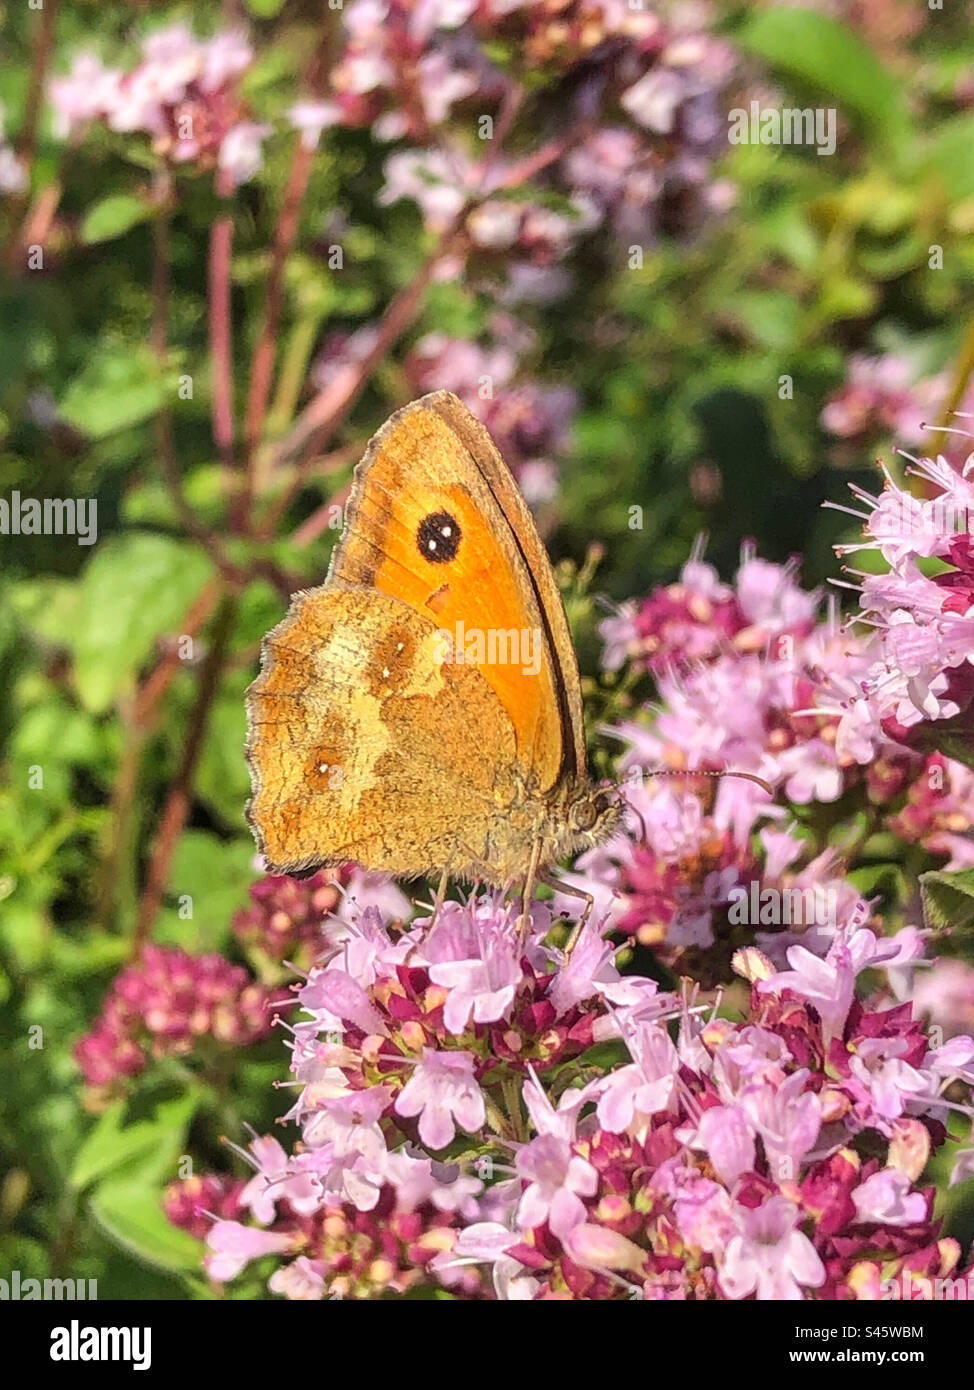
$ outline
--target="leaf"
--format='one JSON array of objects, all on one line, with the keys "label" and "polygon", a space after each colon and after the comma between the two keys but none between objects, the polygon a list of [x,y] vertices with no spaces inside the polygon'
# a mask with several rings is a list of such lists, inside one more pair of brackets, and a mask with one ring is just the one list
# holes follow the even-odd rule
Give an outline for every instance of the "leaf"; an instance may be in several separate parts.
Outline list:
[{"label": "leaf", "polygon": [[974,194],[974,162],[969,155],[974,144],[974,113],[969,111],[957,117],[940,124],[924,152],[923,167],[938,177],[954,203]]},{"label": "leaf", "polygon": [[775,349],[785,349],[793,346],[799,335],[799,322],[801,307],[794,295],[770,290],[756,292],[742,291],[735,295],[731,311],[758,344]]},{"label": "leaf", "polygon": [[191,829],[184,832],[177,845],[169,876],[167,894],[178,905],[164,910],[157,925],[155,939],[161,944],[178,946],[193,954],[221,949],[226,942],[233,912],[246,904],[248,887],[255,877],[253,841],[249,838],[224,841],[208,831]]},{"label": "leaf", "polygon": [[867,46],[840,23],[826,15],[799,8],[785,7],[765,10],[749,22],[737,40],[742,47],[768,60],[773,67],[818,89],[830,105],[838,106],[840,117],[858,117],[876,137],[892,144],[904,143],[912,133],[902,85],[884,67]]},{"label": "leaf", "polygon": [[197,767],[195,785],[197,794],[221,821],[237,830],[244,829],[243,808],[251,790],[249,774],[243,752],[246,739],[246,714],[244,690],[249,681],[249,673],[233,673],[213,705],[207,736]]},{"label": "leaf", "polygon": [[84,218],[81,228],[81,242],[92,244],[116,238],[152,216],[154,211],[151,205],[135,195],[121,193],[108,195],[92,206]]},{"label": "leaf", "polygon": [[891,904],[905,903],[910,895],[909,882],[902,866],[894,861],[862,864],[849,872],[847,876],[849,881],[865,899],[881,895]]},{"label": "leaf", "polygon": [[19,582],[10,589],[9,604],[32,636],[54,644],[68,646],[75,629],[80,597],[77,584],[71,581],[50,576],[40,576]]},{"label": "leaf", "polygon": [[920,876],[921,896],[925,923],[938,932],[948,931],[955,935],[968,931],[974,924],[974,869],[966,869],[957,872],[931,871]]},{"label": "leaf", "polygon": [[145,532],[135,532],[109,540],[99,547],[87,565],[81,582],[81,601],[74,642],[76,686],[83,705],[92,713],[103,713],[139,669],[162,634],[172,632],[211,573],[210,561],[193,546],[170,538]]},{"label": "leaf", "polygon": [[[117,1169],[138,1167],[143,1186],[150,1171],[159,1178],[170,1173],[177,1155],[182,1151],[186,1128],[200,1100],[200,1092],[193,1086],[177,1095],[158,1101],[143,1118],[133,1118],[133,1104],[121,1099],[104,1112],[84,1140],[75,1157],[70,1177],[71,1186],[82,1189]],[[152,1159],[148,1166],[139,1160]]]},{"label": "leaf", "polygon": [[91,439],[99,440],[151,418],[171,395],[170,384],[148,350],[128,347],[97,350],[81,372],[68,385],[58,405],[58,411],[63,420]]},{"label": "leaf", "polygon": [[138,1258],[163,1269],[172,1270],[196,1270],[200,1268],[202,1252],[200,1243],[185,1231],[172,1225],[165,1216],[161,1204],[161,1192],[146,1182],[120,1180],[102,1185],[92,1197],[89,1205],[92,1216],[114,1242]]}]

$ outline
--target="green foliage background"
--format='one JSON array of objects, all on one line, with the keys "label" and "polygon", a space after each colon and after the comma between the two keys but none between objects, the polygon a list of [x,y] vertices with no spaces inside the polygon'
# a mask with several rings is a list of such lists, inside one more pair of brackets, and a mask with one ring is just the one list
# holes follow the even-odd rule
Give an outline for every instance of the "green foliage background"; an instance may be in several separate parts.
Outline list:
[{"label": "green foliage background", "polygon": [[[159,1066],[131,1099],[96,1117],[87,1113],[70,1049],[90,1025],[111,978],[130,955],[137,905],[165,797],[180,767],[201,666],[182,663],[148,725],[137,722],[139,691],[201,593],[218,581],[212,556],[184,530],[160,470],[154,421],[184,372],[193,375],[195,395],[174,413],[175,448],[187,497],[204,523],[225,534],[225,475],[212,450],[207,349],[206,242],[216,208],[209,180],[189,181],[171,228],[170,352],[161,366],[150,349],[153,208],[134,140],[98,130],[66,157],[42,124],[31,195],[63,178],[59,214],[41,273],[7,261],[0,296],[0,495],[97,497],[99,540],[91,550],[59,537],[0,537],[0,593],[0,1267],[97,1278],[102,1297],[209,1297],[196,1241],[165,1223],[158,1198],[180,1155],[223,1166],[219,1135],[269,1125],[280,1105],[269,1083],[285,1069],[279,1040],[249,1051],[230,1075]],[[966,7],[933,11],[914,40],[886,49],[813,10],[725,5],[719,26],[744,54],[751,74],[793,104],[838,105],[845,130],[836,155],[756,145],[729,147],[718,173],[738,186],[737,205],[691,240],[663,235],[633,271],[619,246],[593,235],[573,255],[574,292],[556,314],[539,315],[533,376],[574,386],[582,404],[548,537],[553,558],[582,563],[593,542],[604,547],[593,589],[621,598],[673,577],[701,529],[710,535],[708,555],[727,573],[748,536],[769,559],[799,554],[809,583],[836,572],[831,547],[848,520],[819,507],[852,480],[873,484],[873,457],[889,440],[842,452],[822,431],[818,417],[853,351],[904,352],[923,374],[970,368],[967,329],[974,285],[974,113],[954,99],[956,82],[972,67]],[[301,549],[287,538],[347,475],[310,479],[275,538],[257,544],[225,535],[226,554],[252,576],[230,611],[227,649],[153,939],[191,951],[235,950],[228,923],[257,873],[245,822],[244,698],[261,636],[284,612],[270,564],[303,584],[323,577],[334,532]],[[382,166],[366,134],[337,131],[315,158],[296,251],[288,268],[281,352],[300,367],[324,334],[369,323],[417,271],[429,245],[412,205],[379,206]],[[258,323],[291,144],[271,139],[264,169],[234,200],[233,308],[239,398]],[[490,293],[460,280],[434,286],[419,317],[364,393],[333,447],[358,445],[404,397],[400,359],[423,331],[478,337],[494,307]],[[263,118],[283,112],[321,15],[317,4],[251,0],[248,17],[259,56],[245,89]],[[106,58],[127,53],[135,8],[73,2],[57,13],[55,64],[96,37]],[[27,91],[37,13],[8,1],[0,6],[5,51],[0,90],[12,134]],[[338,208],[347,219],[345,271],[326,270],[320,229]],[[588,598],[571,604],[588,673],[596,671],[595,609]],[[206,30],[220,19],[215,5],[167,5],[164,16]],[[8,195],[0,207],[0,228],[11,239],[24,209]],[[213,639],[214,604],[198,638],[203,654]],[[644,529],[629,530],[631,505],[644,507]],[[780,377],[793,378],[794,399],[779,398]],[[943,247],[943,269],[930,269],[930,246]],[[180,917],[177,898],[192,896],[193,918]],[[40,766],[44,787],[31,789],[29,769]],[[259,1296],[256,1278],[232,1296]]]}]

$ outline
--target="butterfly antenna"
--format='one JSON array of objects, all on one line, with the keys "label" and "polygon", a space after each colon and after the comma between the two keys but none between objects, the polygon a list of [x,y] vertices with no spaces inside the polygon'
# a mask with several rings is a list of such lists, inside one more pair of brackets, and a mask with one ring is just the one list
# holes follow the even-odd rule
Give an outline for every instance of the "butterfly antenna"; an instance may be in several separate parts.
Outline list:
[{"label": "butterfly antenna", "polygon": [[774,796],[774,789],[766,780],[754,774],[733,770],[688,769],[684,770],[670,769],[659,769],[649,772],[646,776],[660,776],[687,777],[702,776],[716,779],[731,777],[749,781],[759,786],[770,796]]},{"label": "butterfly antenna", "polygon": [[[733,777],[751,782],[759,786],[770,796],[774,796],[774,789],[767,781],[754,774],[732,770],[686,769],[658,769],[645,773],[646,777],[708,777],[714,779]],[[644,819],[640,811],[629,802],[627,808],[639,821],[642,831],[642,843],[649,843]],[[614,785],[620,790],[624,788],[626,781]]]}]

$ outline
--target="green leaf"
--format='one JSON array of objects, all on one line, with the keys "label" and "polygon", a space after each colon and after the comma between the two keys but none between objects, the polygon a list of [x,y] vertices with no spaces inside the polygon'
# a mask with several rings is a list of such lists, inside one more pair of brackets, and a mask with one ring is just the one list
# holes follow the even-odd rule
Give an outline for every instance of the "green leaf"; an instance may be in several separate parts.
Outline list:
[{"label": "green leaf", "polygon": [[162,633],[176,633],[176,626],[212,571],[210,561],[192,545],[143,531],[111,539],[99,547],[85,569],[81,586],[81,601],[74,641],[76,686],[83,705],[92,713],[103,713],[140,668]]},{"label": "green leaf", "polygon": [[139,197],[129,194],[112,194],[102,199],[90,208],[83,221],[80,234],[82,243],[92,244],[116,238],[153,215],[153,207]]},{"label": "green leaf", "polygon": [[200,1243],[185,1231],[172,1225],[166,1218],[161,1205],[161,1192],[152,1185],[144,1182],[120,1180],[102,1185],[90,1199],[90,1210],[95,1220],[115,1243],[138,1258],[165,1270],[199,1270],[203,1253]]},{"label": "green leaf", "polygon": [[78,586],[71,581],[50,576],[39,576],[24,580],[11,587],[8,597],[11,607],[33,636],[58,645],[70,646],[70,639],[75,627],[79,600]]},{"label": "green leaf", "polygon": [[151,418],[163,405],[171,393],[169,384],[149,351],[128,346],[96,351],[78,376],[70,382],[58,405],[59,414],[66,422],[91,439],[103,439]]},{"label": "green leaf", "polygon": [[[246,904],[248,887],[255,878],[253,841],[248,837],[225,842],[206,830],[189,829],[181,836],[174,855],[167,888],[168,895],[177,906],[167,908],[161,914],[154,937],[161,944],[178,946],[193,954],[221,949],[227,940],[233,912]],[[238,808],[242,816],[242,800]]]},{"label": "green leaf", "polygon": [[144,1116],[138,1116],[138,1107],[128,1100],[120,1100],[103,1113],[83,1142],[75,1157],[70,1177],[71,1186],[82,1189],[115,1170],[137,1168],[144,1187],[150,1172],[158,1178],[170,1176],[176,1156],[182,1151],[187,1126],[200,1100],[200,1092],[193,1086],[176,1095],[150,1104]]},{"label": "green leaf", "polygon": [[764,10],[749,22],[736,41],[744,48],[768,60],[774,68],[819,90],[828,104],[837,106],[842,117],[867,125],[875,137],[891,144],[904,143],[912,133],[902,85],[883,66],[867,46],[839,22],[823,14],[799,8],[784,7]]},{"label": "green leaf", "polygon": [[735,296],[731,312],[745,327],[751,336],[758,344],[775,349],[786,349],[792,347],[799,336],[799,322],[801,307],[794,295],[765,289],[761,291],[742,291]]},{"label": "green leaf", "polygon": [[212,708],[207,736],[198,764],[195,784],[197,794],[223,823],[238,830],[244,828],[243,809],[250,792],[250,778],[243,752],[246,739],[246,713],[244,691],[249,681],[249,673],[233,673]]},{"label": "green leaf", "polygon": [[950,931],[955,936],[969,931],[974,923],[974,868],[955,872],[931,871],[920,876],[921,895],[925,923],[938,932]]},{"label": "green leaf", "polygon": [[864,898],[870,898],[881,894],[889,904],[899,904],[905,902],[909,895],[909,882],[902,866],[895,862],[881,862],[861,865],[848,873],[847,878]]},{"label": "green leaf", "polygon": [[974,112],[965,113],[938,126],[924,153],[923,167],[941,181],[952,202],[957,202],[974,194],[974,162],[971,158],[971,151],[974,146]]}]

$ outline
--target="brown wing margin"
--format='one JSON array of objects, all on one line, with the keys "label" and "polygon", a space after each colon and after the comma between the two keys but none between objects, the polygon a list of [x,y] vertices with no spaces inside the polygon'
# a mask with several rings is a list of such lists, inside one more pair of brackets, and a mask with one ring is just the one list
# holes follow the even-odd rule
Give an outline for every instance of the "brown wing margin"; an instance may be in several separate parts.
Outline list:
[{"label": "brown wing margin", "polygon": [[486,429],[456,396],[446,391],[437,391],[422,398],[405,409],[424,407],[437,413],[460,439],[502,511],[517,550],[521,556],[535,592],[549,650],[559,679],[555,681],[562,737],[561,778],[583,775],[586,769],[583,712],[578,664],[563,602],[547,555],[530,512],[510,471]]}]

